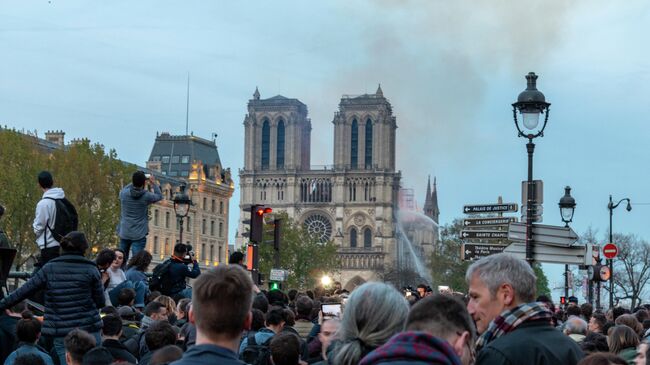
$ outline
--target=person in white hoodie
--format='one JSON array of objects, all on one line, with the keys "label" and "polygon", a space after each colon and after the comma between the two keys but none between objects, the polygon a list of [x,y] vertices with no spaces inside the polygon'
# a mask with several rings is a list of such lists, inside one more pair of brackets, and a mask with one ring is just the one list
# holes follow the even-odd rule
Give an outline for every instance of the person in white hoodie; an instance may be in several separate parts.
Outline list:
[{"label": "person in white hoodie", "polygon": [[48,171],[41,171],[38,175],[38,183],[43,192],[41,200],[37,203],[34,222],[33,223],[33,229],[36,236],[36,242],[40,250],[40,258],[37,266],[42,267],[49,261],[59,256],[59,243],[55,238],[51,231],[46,227],[54,227],[56,215],[56,203],[53,199],[62,199],[66,196],[62,188],[53,187],[54,184],[52,174]]}]

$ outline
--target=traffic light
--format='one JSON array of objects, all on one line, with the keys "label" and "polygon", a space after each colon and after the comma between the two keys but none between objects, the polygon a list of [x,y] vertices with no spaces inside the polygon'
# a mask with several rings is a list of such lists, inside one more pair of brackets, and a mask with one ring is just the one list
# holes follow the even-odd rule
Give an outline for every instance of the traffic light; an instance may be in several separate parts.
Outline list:
[{"label": "traffic light", "polygon": [[598,264],[593,266],[593,281],[598,282],[602,282],[609,281],[611,277],[611,273],[610,268],[606,265],[605,265]]},{"label": "traffic light", "polygon": [[250,227],[250,241],[258,243],[262,241],[263,236],[264,224],[264,215],[272,212],[272,208],[261,205],[252,205],[250,210],[251,214]]},{"label": "traffic light", "polygon": [[272,281],[269,284],[269,290],[281,290],[281,284],[280,282]]},{"label": "traffic light", "polygon": [[567,304],[566,299],[566,297],[565,296],[561,296],[560,299],[560,303],[561,305],[565,305]]}]

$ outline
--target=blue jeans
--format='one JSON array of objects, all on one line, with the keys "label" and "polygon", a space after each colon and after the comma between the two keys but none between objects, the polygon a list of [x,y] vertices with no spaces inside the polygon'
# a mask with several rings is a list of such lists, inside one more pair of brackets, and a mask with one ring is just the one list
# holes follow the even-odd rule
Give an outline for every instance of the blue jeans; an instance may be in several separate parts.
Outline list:
[{"label": "blue jeans", "polygon": [[134,289],[136,293],[135,300],[135,307],[143,308],[147,289],[148,288],[145,283],[141,281],[134,282],[127,280],[118,285],[114,288],[109,291],[109,295],[111,303],[114,307],[118,307],[118,297],[122,289],[127,288]]},{"label": "blue jeans", "polygon": [[[68,365],[66,361],[65,354],[64,337],[53,337],[53,343],[54,349],[59,360],[59,365]],[[97,346],[101,345],[101,336],[99,331],[95,332],[89,334],[94,337],[96,341]]]},{"label": "blue jeans", "polygon": [[132,250],[133,256],[144,249],[146,245],[146,236],[142,238],[135,240],[126,239],[120,238],[120,249],[124,252],[124,256],[123,266],[127,266],[129,255],[129,251]]}]

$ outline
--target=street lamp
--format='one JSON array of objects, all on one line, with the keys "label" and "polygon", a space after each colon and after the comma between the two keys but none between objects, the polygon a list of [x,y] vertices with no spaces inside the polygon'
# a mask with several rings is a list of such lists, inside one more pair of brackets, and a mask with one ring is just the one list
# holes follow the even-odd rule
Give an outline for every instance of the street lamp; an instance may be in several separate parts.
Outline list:
[{"label": "street lamp", "polygon": [[[533,156],[535,145],[532,140],[542,136],[548,120],[550,103],[546,102],[544,94],[536,89],[536,81],[538,77],[535,73],[529,72],[526,76],[527,84],[527,88],[519,94],[517,102],[513,103],[513,116],[519,137],[523,137],[529,139],[526,145],[528,157],[527,200],[526,223],[526,259],[531,266],[533,263],[533,245],[532,232],[535,202],[535,196],[533,178]],[[541,128],[539,128],[540,114],[544,114],[544,120]],[[521,121],[523,128],[519,125],[519,121],[517,117],[519,111]]]},{"label": "street lamp", "polygon": [[[627,201],[626,209],[628,212],[632,210],[631,202],[629,198],[625,198],[620,200],[614,205],[611,194],[609,197],[608,209],[609,211],[609,243],[613,243],[613,233],[612,224],[613,210],[617,208],[622,201]],[[613,259],[608,259],[608,262],[610,270],[610,284],[609,303],[610,309],[613,308],[613,303],[614,281]]]},{"label": "street lamp", "polygon": [[[565,188],[565,194],[560,200],[558,205],[559,205],[562,220],[565,224],[565,227],[569,227],[569,223],[573,221],[572,220],[574,213],[576,205],[575,200],[570,194],[571,189],[568,185]],[[569,278],[569,271],[568,264],[565,264],[565,298],[568,298]]]},{"label": "street lamp", "polygon": [[179,191],[175,193],[173,200],[175,213],[180,223],[179,243],[182,243],[183,227],[183,222],[184,218],[188,215],[190,207],[192,203],[191,199],[185,191],[186,187],[186,183],[181,183],[179,187]]}]

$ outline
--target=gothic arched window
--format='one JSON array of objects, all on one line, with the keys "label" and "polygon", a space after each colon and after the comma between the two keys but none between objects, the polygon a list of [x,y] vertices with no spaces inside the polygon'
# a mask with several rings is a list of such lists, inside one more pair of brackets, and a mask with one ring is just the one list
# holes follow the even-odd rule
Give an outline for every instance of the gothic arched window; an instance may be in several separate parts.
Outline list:
[{"label": "gothic arched window", "polygon": [[270,141],[270,128],[268,120],[265,120],[262,127],[262,142],[261,161],[262,169],[269,169]]},{"label": "gothic arched window", "polygon": [[372,167],[372,140],[373,130],[372,121],[368,118],[365,125],[365,168],[367,169]]},{"label": "gothic arched window", "polygon": [[358,167],[358,124],[356,119],[354,119],[351,126],[351,167],[352,168],[354,169]]},{"label": "gothic arched window", "polygon": [[370,228],[366,228],[364,231],[364,248],[368,248],[372,247],[372,232]]},{"label": "gothic arched window", "polygon": [[277,127],[277,137],[276,142],[277,140],[276,163],[276,168],[284,168],[285,152],[285,128],[284,121],[280,120]]},{"label": "gothic arched window", "polygon": [[350,247],[355,248],[357,247],[357,230],[354,228],[353,227],[350,231]]}]

